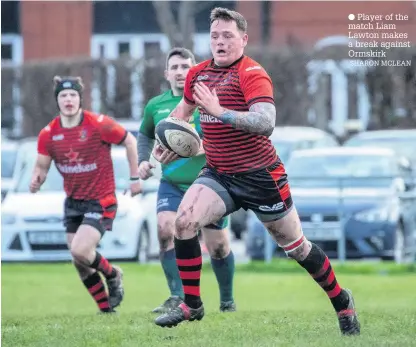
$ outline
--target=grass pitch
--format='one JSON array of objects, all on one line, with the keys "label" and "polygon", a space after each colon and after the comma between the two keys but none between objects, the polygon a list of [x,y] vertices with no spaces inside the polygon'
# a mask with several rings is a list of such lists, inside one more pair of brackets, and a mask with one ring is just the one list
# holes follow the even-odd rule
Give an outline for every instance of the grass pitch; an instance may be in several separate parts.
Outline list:
[{"label": "grass pitch", "polygon": [[157,327],[153,322],[155,315],[148,312],[169,296],[161,268],[157,265],[141,266],[134,264],[121,264],[124,270],[126,295],[119,312],[119,316],[96,316],[97,308],[70,264],[7,264],[2,266],[2,346],[77,347],[171,346],[196,347],[235,346],[239,347],[282,346],[310,346],[315,347],[358,346],[416,346],[416,273],[395,273],[391,275],[370,273],[360,275],[339,266],[337,276],[341,284],[353,290],[362,326],[362,334],[358,337],[341,337],[338,329],[336,316],[326,296],[316,283],[304,272],[290,273],[287,263],[282,263],[283,272],[272,272],[272,268],[263,265],[237,267],[235,279],[235,297],[239,312],[219,314],[219,297],[215,277],[210,269],[204,269],[202,279],[202,294],[207,314],[201,322],[186,322],[173,329]]}]

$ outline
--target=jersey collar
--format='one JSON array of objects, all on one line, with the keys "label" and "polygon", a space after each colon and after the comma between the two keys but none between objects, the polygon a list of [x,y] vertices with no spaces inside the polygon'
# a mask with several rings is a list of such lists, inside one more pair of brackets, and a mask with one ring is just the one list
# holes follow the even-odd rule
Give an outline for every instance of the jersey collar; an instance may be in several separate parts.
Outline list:
[{"label": "jersey collar", "polygon": [[[78,124],[75,126],[79,126],[83,123],[84,117],[84,111],[82,111],[81,114],[80,120]],[[61,117],[60,115],[59,118],[59,124],[61,128],[64,128],[62,124]]]},{"label": "jersey collar", "polygon": [[214,59],[211,60],[211,67],[218,69],[226,69],[231,67],[239,63],[244,57],[244,55],[243,55],[231,64],[227,66],[219,66],[215,64]]}]

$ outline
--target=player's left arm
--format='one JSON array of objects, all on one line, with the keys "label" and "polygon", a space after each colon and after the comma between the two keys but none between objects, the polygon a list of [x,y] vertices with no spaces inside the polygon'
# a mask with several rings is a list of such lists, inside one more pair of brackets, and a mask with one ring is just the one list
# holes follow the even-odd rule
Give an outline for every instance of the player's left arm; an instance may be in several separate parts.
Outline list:
[{"label": "player's left arm", "polygon": [[249,106],[249,112],[240,112],[227,109],[223,109],[222,113],[217,117],[224,123],[231,124],[234,128],[261,135],[270,136],[275,126],[276,118],[276,109],[274,104],[272,80],[261,66],[252,66],[254,67],[246,69],[243,67],[240,72],[240,83],[246,102]]},{"label": "player's left arm", "polygon": [[272,133],[275,126],[276,116],[276,109],[273,103],[266,102],[259,102],[254,104],[250,107],[248,112],[241,112],[225,109],[223,111],[218,117],[224,124],[231,124],[234,128],[261,135],[270,136]]},{"label": "player's left arm", "polygon": [[138,176],[138,159],[137,142],[135,137],[123,127],[110,117],[101,115],[98,122],[100,125],[100,131],[102,140],[110,144],[124,145],[126,148],[126,152],[130,170],[130,176],[134,178]]}]

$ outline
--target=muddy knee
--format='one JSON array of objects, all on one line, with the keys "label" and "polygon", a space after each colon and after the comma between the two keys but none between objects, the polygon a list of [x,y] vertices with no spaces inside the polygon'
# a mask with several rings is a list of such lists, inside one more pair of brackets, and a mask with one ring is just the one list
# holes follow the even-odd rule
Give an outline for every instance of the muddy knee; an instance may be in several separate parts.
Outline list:
[{"label": "muddy knee", "polygon": [[163,221],[158,223],[158,237],[160,249],[161,252],[164,252],[174,247],[173,241],[174,233],[174,227],[175,229],[173,222],[163,222]]},{"label": "muddy knee", "polygon": [[229,253],[230,249],[228,244],[224,242],[215,242],[211,244],[206,244],[207,247],[209,252],[210,256],[215,259],[222,259],[226,257]]},{"label": "muddy knee", "polygon": [[180,210],[175,220],[175,236],[179,239],[187,239],[191,238],[195,236],[197,231],[200,227],[199,228],[199,223],[193,220],[191,210]]}]

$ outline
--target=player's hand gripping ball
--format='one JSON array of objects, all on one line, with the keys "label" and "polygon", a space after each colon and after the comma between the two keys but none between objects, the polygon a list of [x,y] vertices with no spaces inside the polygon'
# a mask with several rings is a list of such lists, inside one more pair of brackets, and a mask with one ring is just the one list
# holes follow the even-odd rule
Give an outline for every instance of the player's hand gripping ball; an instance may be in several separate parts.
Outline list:
[{"label": "player's hand gripping ball", "polygon": [[155,131],[155,136],[158,144],[184,158],[188,158],[196,155],[200,148],[201,140],[196,130],[187,122],[183,120],[171,117],[168,117],[157,124]]}]

